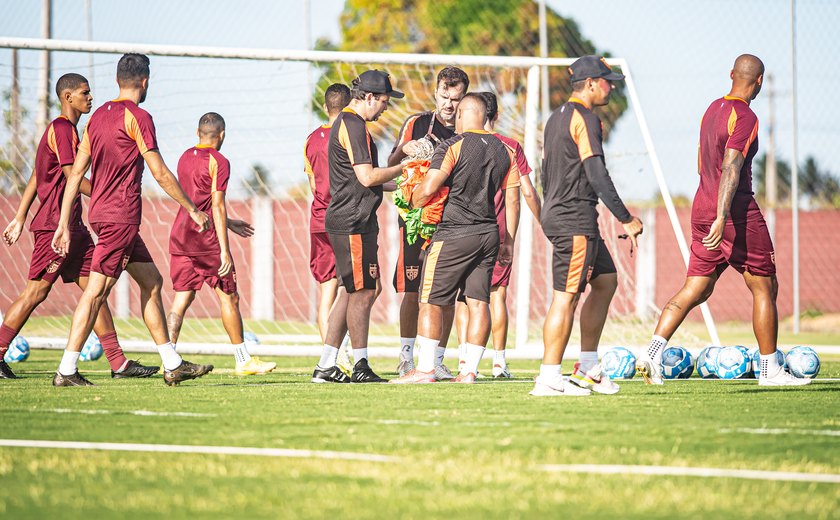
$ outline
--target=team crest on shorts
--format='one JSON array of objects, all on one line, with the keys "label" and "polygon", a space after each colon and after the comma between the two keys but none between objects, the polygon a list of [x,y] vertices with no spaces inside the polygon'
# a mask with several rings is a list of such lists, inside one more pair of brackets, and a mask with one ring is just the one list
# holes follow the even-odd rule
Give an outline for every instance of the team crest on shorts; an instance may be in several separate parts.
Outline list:
[{"label": "team crest on shorts", "polygon": [[122,267],[124,270],[129,262],[130,258],[130,256],[128,255],[124,255],[122,261]]},{"label": "team crest on shorts", "polygon": [[589,282],[591,278],[592,274],[594,270],[594,266],[590,266],[587,271],[586,277],[586,281]]},{"label": "team crest on shorts", "polygon": [[770,259],[774,266],[776,264],[775,253],[775,251],[772,251],[770,254]]},{"label": "team crest on shorts", "polygon": [[231,274],[233,282],[235,283],[237,282],[236,273],[235,271],[232,271]]},{"label": "team crest on shorts", "polygon": [[50,274],[55,273],[58,269],[61,263],[57,260],[53,260],[48,266],[46,271]]},{"label": "team crest on shorts", "polygon": [[378,264],[369,264],[369,272],[370,276],[374,279],[378,279],[379,277],[379,268]]},{"label": "team crest on shorts", "polygon": [[406,277],[410,280],[415,280],[419,274],[420,268],[419,270],[419,266],[406,266],[405,273],[406,271]]}]

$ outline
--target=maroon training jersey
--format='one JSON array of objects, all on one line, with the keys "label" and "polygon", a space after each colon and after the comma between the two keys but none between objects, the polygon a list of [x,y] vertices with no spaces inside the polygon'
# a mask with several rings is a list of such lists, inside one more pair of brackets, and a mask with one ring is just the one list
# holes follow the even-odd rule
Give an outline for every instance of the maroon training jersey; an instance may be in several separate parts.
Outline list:
[{"label": "maroon training jersey", "polygon": [[230,175],[229,161],[216,149],[205,145],[198,145],[185,151],[179,161],[177,169],[179,182],[185,193],[194,203],[199,210],[204,212],[210,217],[211,229],[202,233],[183,207],[179,208],[170,236],[169,252],[176,255],[195,256],[221,253],[213,222],[212,207],[212,193],[218,191],[225,192],[227,187]]},{"label": "maroon training jersey", "polygon": [[758,118],[743,99],[725,96],[712,102],[705,113],[701,122],[698,162],[698,169],[700,176],[700,183],[692,205],[692,221],[699,223],[713,223],[717,214],[717,206],[723,158],[726,149],[734,149],[741,153],[745,158],[740,174],[739,184],[733,198],[730,211],[731,222],[744,222],[760,216],[760,210],[753,196],[751,163],[758,150]]},{"label": "maroon training jersey", "polygon": [[[36,188],[40,205],[30,225],[30,231],[54,231],[57,227],[60,217],[60,210],[66,184],[66,179],[61,166],[73,165],[79,140],[75,125],[62,115],[50,123],[38,145],[35,162]],[[78,229],[83,227],[82,218],[81,198],[78,194],[74,201],[69,224],[70,229]]]},{"label": "maroon training jersey", "polygon": [[516,163],[520,174],[515,179],[509,177],[505,182],[495,197],[495,207],[497,222],[500,234],[500,238],[503,242],[506,233],[505,192],[508,189],[520,186],[520,177],[530,174],[532,171],[525,156],[524,152],[519,142],[512,138],[494,133],[507,147],[513,150]]},{"label": "maroon training jersey", "polygon": [[331,125],[322,125],[307,137],[304,148],[304,170],[307,175],[313,177],[315,186],[314,197],[311,207],[310,232],[317,233],[325,231],[325,219],[326,209],[331,199],[330,195],[328,149]]},{"label": "maroon training jersey", "polygon": [[122,99],[107,102],[95,111],[88,121],[79,149],[91,156],[91,179],[92,190],[89,211],[89,223],[113,223],[139,225],[141,221],[141,186],[144,163],[142,154],[157,149],[154,124],[151,116],[131,101]]}]

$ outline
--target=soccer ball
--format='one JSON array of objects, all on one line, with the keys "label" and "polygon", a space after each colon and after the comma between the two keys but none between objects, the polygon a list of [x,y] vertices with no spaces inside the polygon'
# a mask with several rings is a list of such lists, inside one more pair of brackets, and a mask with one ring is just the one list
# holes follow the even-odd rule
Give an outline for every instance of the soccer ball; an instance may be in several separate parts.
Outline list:
[{"label": "soccer ball", "polygon": [[243,335],[245,346],[250,350],[253,346],[260,345],[260,340],[253,332],[247,331]]},{"label": "soccer ball", "polygon": [[787,366],[791,374],[797,377],[813,379],[818,375],[821,367],[819,357],[815,351],[811,348],[806,346],[796,346],[788,352],[786,360]]},{"label": "soccer ball", "polygon": [[607,352],[602,358],[601,363],[605,373],[610,379],[630,379],[636,374],[636,357],[631,351],[623,347],[615,347]]},{"label": "soccer ball", "polygon": [[704,348],[698,355],[696,359],[696,369],[698,374],[705,379],[712,379],[717,378],[717,367],[718,357],[722,347],[716,346],[709,346],[711,347]]},{"label": "soccer ball", "polygon": [[740,347],[723,347],[718,354],[717,360],[716,375],[721,379],[734,379],[742,377],[750,369],[751,365],[750,361],[748,357]]},{"label": "soccer ball", "polygon": [[694,370],[690,353],[685,349],[679,346],[669,347],[663,351],[661,362],[662,374],[665,379],[686,379],[691,376]]},{"label": "soccer ball", "polygon": [[28,342],[23,336],[17,335],[11,342],[8,349],[3,358],[6,363],[13,363],[25,361],[30,356],[30,347]]},{"label": "soccer ball", "polygon": [[[758,378],[760,374],[760,352],[758,348],[751,351],[752,368],[753,374],[755,378]],[[786,368],[786,364],[785,355],[783,351],[777,348],[776,356],[778,363],[782,368]]]},{"label": "soccer ball", "polygon": [[751,359],[752,359],[751,353],[747,347],[739,345],[733,347],[740,350],[744,355],[747,360],[747,369],[745,373],[738,378],[749,378],[753,377],[753,372]]},{"label": "soccer ball", "polygon": [[81,361],[94,361],[99,359],[103,353],[103,348],[98,338],[95,333],[91,332],[82,348],[79,359]]}]

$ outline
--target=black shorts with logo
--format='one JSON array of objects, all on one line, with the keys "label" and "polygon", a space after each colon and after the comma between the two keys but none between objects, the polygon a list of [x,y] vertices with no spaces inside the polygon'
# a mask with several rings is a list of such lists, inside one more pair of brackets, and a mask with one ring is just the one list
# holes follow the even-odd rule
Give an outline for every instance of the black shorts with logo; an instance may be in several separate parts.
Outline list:
[{"label": "black shorts with logo", "polygon": [[422,281],[419,302],[437,305],[450,305],[455,303],[458,290],[462,289],[465,297],[489,303],[491,279],[499,248],[499,236],[498,231],[486,233],[449,239],[435,237],[427,249],[422,271]]},{"label": "black shorts with logo", "polygon": [[601,236],[572,235],[574,236],[554,236],[548,237],[553,246],[553,259],[552,263],[553,279],[553,288],[557,291],[573,293],[582,293],[590,279],[594,278],[602,274],[616,273],[616,268],[609,252]]},{"label": "black shorts with logo", "polygon": [[379,275],[377,231],[363,234],[352,234],[348,235],[329,233],[329,239],[334,251],[336,263],[336,273],[340,283],[349,294],[362,289],[375,289]]}]

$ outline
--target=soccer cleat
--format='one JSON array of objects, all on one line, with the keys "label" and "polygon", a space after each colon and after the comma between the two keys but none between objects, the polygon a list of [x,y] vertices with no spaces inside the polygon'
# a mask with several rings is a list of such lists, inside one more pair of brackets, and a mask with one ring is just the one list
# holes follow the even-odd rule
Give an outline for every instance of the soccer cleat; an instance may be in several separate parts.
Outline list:
[{"label": "soccer cleat", "polygon": [[18,378],[11,369],[9,365],[4,361],[0,357],[0,379],[14,379]]},{"label": "soccer cleat", "polygon": [[264,362],[254,355],[250,360],[242,364],[238,363],[236,364],[235,375],[239,376],[250,375],[262,375],[273,371],[276,367],[276,362]]},{"label": "soccer cleat", "polygon": [[388,380],[380,377],[369,366],[367,359],[360,359],[354,366],[351,378],[351,383],[387,383]]},{"label": "soccer cleat", "polygon": [[354,365],[350,359],[348,352],[349,347],[339,348],[336,360],[336,365],[343,373],[349,377],[352,374]]},{"label": "soccer cleat", "polygon": [[327,368],[322,368],[316,365],[315,370],[311,379],[311,383],[350,383],[350,377],[346,375],[343,371],[336,366],[334,366]]},{"label": "soccer cleat", "polygon": [[471,372],[470,373],[464,374],[460,373],[454,378],[449,381],[451,383],[474,384],[477,376]]},{"label": "soccer cleat", "polygon": [[507,365],[503,366],[498,364],[494,364],[492,370],[492,374],[494,378],[512,378],[512,376],[508,369]]},{"label": "soccer cleat", "polygon": [[164,380],[167,385],[171,386],[175,386],[184,381],[200,378],[213,370],[214,365],[203,365],[192,363],[183,359],[181,364],[173,370],[164,370]]},{"label": "soccer cleat", "polygon": [[434,377],[439,381],[446,381],[451,380],[455,378],[455,376],[445,365],[441,364],[434,367]]},{"label": "soccer cleat", "polygon": [[421,372],[415,369],[396,379],[390,380],[389,383],[394,384],[427,384],[436,382],[435,372]]},{"label": "soccer cleat", "polygon": [[415,367],[413,359],[403,359],[401,356],[397,369],[400,377],[404,376],[415,369]]},{"label": "soccer cleat", "polygon": [[759,386],[800,386],[810,384],[811,379],[805,378],[798,378],[787,372],[782,368],[780,366],[775,375],[767,377],[760,377],[758,382]]},{"label": "soccer cleat", "polygon": [[124,368],[119,372],[111,371],[111,378],[147,378],[155,374],[160,370],[160,366],[145,366],[134,360],[128,360]]},{"label": "soccer cleat", "polygon": [[580,368],[580,362],[574,364],[574,370],[569,379],[570,382],[582,388],[586,388],[599,394],[611,395],[619,392],[619,386],[611,380],[607,375],[603,373],[603,369],[600,363],[596,364],[584,373]]},{"label": "soccer cleat", "polygon": [[94,384],[87,380],[76,371],[73,375],[66,376],[56,372],[52,381],[52,385],[56,387],[85,386],[94,386]]},{"label": "soccer cleat", "polygon": [[570,397],[585,396],[592,395],[589,389],[583,388],[571,383],[560,375],[552,378],[542,378],[538,376],[535,380],[535,385],[529,395],[536,396],[566,396]]},{"label": "soccer cleat", "polygon": [[643,355],[638,358],[636,365],[636,369],[642,376],[646,384],[663,385],[664,383],[661,371],[661,368],[658,363],[653,362],[650,358],[643,354]]}]

